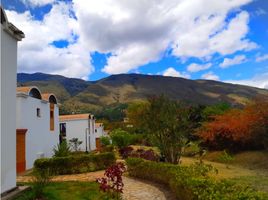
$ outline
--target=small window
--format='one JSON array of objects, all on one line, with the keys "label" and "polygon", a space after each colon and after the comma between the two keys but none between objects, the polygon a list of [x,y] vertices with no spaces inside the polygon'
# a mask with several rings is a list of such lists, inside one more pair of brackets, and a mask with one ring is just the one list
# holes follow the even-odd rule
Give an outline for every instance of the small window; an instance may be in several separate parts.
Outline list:
[{"label": "small window", "polygon": [[36,112],[37,117],[41,117],[41,111],[39,107],[38,109],[37,107]]},{"label": "small window", "polygon": [[95,134],[97,131],[97,129],[95,129]]}]

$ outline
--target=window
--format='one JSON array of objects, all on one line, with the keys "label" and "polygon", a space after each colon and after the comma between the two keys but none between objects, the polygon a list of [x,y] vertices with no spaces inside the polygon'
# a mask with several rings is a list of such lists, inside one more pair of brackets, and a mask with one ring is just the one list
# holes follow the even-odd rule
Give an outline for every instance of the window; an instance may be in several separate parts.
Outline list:
[{"label": "window", "polygon": [[97,133],[97,129],[95,129],[95,133]]},{"label": "window", "polygon": [[50,103],[50,130],[53,131],[54,131],[54,122],[55,124],[54,119],[54,104]]},{"label": "window", "polygon": [[60,131],[59,138],[61,144],[65,139],[66,141],[66,123],[60,123]]},{"label": "window", "polygon": [[36,115],[37,117],[41,117],[41,112],[40,108],[37,108],[36,111]]}]

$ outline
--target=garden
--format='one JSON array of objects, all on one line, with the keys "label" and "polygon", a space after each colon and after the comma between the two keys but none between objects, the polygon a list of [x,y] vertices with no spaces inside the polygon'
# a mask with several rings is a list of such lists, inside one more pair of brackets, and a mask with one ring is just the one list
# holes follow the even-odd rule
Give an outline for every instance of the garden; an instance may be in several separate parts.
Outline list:
[{"label": "garden", "polygon": [[[165,186],[167,191],[173,194],[176,199],[185,200],[199,199],[240,200],[248,199],[257,200],[263,200],[268,199],[268,158],[267,154],[268,142],[268,101],[262,100],[257,100],[246,105],[242,108],[234,108],[227,104],[223,103],[211,106],[198,106],[186,105],[161,96],[151,98],[146,102],[141,102],[130,105],[127,110],[128,122],[122,124],[111,131],[108,137],[101,137],[102,147],[100,151],[87,154],[83,152],[71,152],[67,143],[63,143],[54,149],[54,157],[35,160],[33,175],[33,180],[29,184],[32,189],[15,199],[122,199],[128,188],[124,188],[124,176],[140,182],[147,181]],[[92,179],[88,178],[82,182],[70,180],[66,182],[56,181],[56,177],[69,175],[90,174],[100,170],[105,170],[96,178]]]}]

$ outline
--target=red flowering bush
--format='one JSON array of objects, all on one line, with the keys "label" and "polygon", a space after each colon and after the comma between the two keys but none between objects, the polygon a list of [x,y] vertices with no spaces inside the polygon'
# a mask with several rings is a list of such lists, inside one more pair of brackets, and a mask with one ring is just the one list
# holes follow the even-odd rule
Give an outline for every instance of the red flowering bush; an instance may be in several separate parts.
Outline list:
[{"label": "red flowering bush", "polygon": [[124,159],[128,158],[130,154],[131,154],[134,149],[132,147],[129,146],[119,149],[119,152],[123,159]]},{"label": "red flowering bush", "polygon": [[159,156],[151,149],[149,150],[139,149],[135,151],[130,154],[130,157],[133,157],[142,158],[146,160],[155,161],[159,161]]},{"label": "red flowering bush", "polygon": [[124,163],[118,163],[113,165],[107,169],[106,170],[104,174],[105,177],[99,178],[96,180],[99,184],[100,182],[100,190],[109,193],[112,198],[120,199],[123,192],[123,187],[124,185],[122,180],[122,176],[125,171],[126,171],[126,167]]}]

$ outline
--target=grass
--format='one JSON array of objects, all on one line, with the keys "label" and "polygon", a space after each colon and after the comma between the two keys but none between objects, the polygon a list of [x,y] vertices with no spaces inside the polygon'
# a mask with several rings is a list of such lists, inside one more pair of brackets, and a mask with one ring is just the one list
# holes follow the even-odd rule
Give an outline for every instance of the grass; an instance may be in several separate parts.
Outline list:
[{"label": "grass", "polygon": [[[93,182],[53,182],[46,186],[44,190],[44,199],[47,200],[111,200],[110,196],[109,198],[104,192],[99,191],[99,186],[97,183]],[[34,193],[30,190],[25,192],[13,200],[31,200]]]},{"label": "grass", "polygon": [[[226,163],[222,163],[219,158],[222,152],[209,152],[204,158],[204,163],[209,164],[218,169],[218,174],[212,174],[215,178],[220,179],[229,179],[233,180],[239,184],[243,184],[248,185],[254,189],[268,193],[268,153],[264,151],[252,151],[248,152],[244,152],[233,155],[234,159],[226,168]],[[193,163],[198,161],[198,159],[193,157],[183,157],[181,161],[183,165],[189,165]]]}]

